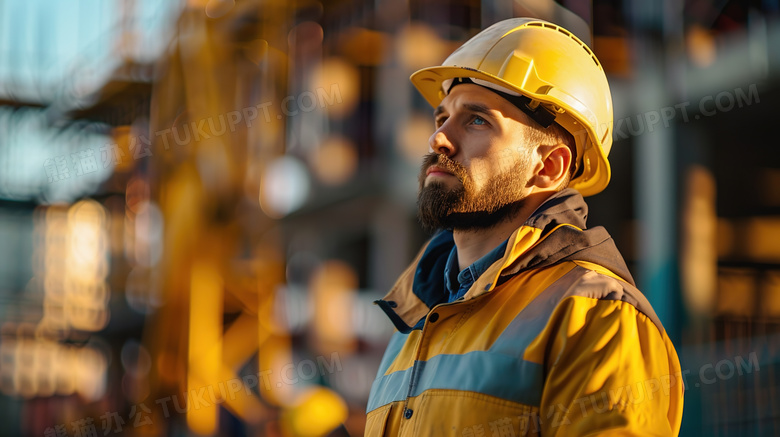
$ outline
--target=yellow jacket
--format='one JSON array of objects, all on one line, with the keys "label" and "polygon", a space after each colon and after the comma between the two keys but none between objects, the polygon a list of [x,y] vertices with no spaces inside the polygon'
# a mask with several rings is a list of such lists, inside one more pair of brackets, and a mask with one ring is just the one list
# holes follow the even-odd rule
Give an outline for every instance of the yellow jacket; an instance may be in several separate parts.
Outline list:
[{"label": "yellow jacket", "polygon": [[[450,232],[439,233],[427,244],[385,298],[376,302],[387,314],[398,330],[391,338],[369,396],[365,436],[489,436],[677,435],[680,427],[684,392],[679,361],[672,343],[645,297],[637,290],[623,260],[607,232],[601,227],[584,230],[588,208],[579,193],[569,188],[551,197],[510,238],[504,256],[480,276],[462,299],[448,304],[442,283],[444,262],[453,244]],[[423,317],[425,323],[413,329]]]}]

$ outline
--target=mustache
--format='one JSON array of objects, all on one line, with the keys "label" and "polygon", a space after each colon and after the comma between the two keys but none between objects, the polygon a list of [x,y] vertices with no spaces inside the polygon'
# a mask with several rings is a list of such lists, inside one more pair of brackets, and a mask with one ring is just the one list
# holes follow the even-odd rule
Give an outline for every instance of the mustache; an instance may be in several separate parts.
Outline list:
[{"label": "mustache", "polygon": [[420,176],[422,181],[424,180],[427,169],[433,165],[436,165],[446,171],[450,172],[455,176],[463,183],[467,179],[468,175],[466,168],[461,164],[449,158],[445,155],[438,153],[432,152],[425,155],[422,162]]}]

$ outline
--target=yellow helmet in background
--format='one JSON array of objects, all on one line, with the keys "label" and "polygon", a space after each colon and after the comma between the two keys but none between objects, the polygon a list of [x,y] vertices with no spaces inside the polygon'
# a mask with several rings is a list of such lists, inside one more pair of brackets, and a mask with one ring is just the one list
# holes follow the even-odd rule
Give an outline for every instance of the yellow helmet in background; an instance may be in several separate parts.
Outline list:
[{"label": "yellow helmet in background", "polygon": [[613,111],[610,90],[604,70],[592,51],[572,33],[561,27],[539,19],[513,18],[494,24],[469,40],[447,58],[441,66],[426,68],[415,72],[410,79],[427,101],[436,108],[448,92],[452,79],[468,78],[475,83],[491,87],[492,84],[518,94],[526,101],[523,111],[545,127],[553,120],[573,135],[576,143],[576,168],[569,186],[578,190],[584,196],[597,194],[609,184],[611,172],[607,157],[612,144]]}]

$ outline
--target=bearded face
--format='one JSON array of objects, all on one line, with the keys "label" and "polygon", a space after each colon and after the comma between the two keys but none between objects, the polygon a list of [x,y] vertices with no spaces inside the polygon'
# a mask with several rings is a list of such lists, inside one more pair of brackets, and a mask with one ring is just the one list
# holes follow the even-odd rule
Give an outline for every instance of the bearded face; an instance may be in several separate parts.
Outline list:
[{"label": "bearded face", "polygon": [[464,231],[489,229],[504,222],[515,219],[530,201],[528,197],[533,191],[531,182],[539,168],[535,144],[539,144],[530,135],[532,121],[517,107],[494,92],[476,84],[461,84],[451,88],[434,112],[435,131],[429,139],[430,153],[424,157],[419,178],[418,216],[421,223],[429,232],[440,228]]},{"label": "bearded face", "polygon": [[[492,174],[485,167],[474,176],[466,167],[442,154],[430,153],[424,157],[419,178],[420,186],[418,197],[418,218],[425,229],[430,232],[440,229],[459,230],[463,231],[489,229],[500,223],[515,218],[523,204],[527,179],[521,176],[525,173],[519,170],[528,166],[531,157],[526,153],[514,152],[514,159],[509,159],[509,165],[498,165],[499,171]],[[451,174],[456,181],[445,182],[437,179],[429,180],[428,174],[431,167]]]}]

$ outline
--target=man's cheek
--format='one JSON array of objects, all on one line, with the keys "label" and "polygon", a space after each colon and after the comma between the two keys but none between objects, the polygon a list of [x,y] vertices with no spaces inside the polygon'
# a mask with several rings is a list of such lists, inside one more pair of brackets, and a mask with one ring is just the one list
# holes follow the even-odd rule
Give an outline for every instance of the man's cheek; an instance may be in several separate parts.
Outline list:
[{"label": "man's cheek", "polygon": [[498,154],[496,158],[498,171],[496,172],[501,174],[510,172],[514,166],[520,158],[520,151],[509,148],[503,148]]},{"label": "man's cheek", "polygon": [[474,182],[476,186],[482,186],[488,179],[490,174],[489,169],[487,162],[483,161],[473,161],[471,168],[471,177]]}]

